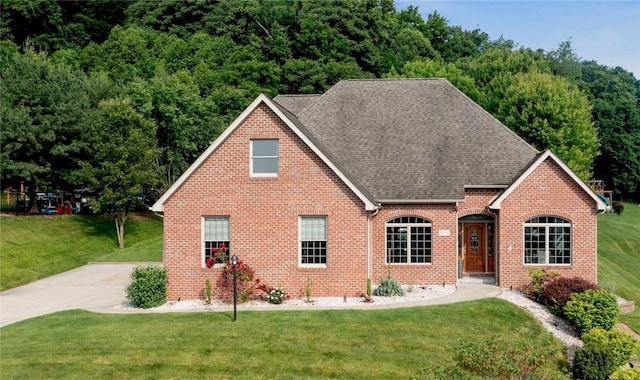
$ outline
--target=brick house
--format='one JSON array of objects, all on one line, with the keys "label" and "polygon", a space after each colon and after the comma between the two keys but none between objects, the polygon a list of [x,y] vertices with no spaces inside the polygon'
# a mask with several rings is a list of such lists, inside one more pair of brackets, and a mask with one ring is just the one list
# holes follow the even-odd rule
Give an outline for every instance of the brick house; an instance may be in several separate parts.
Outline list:
[{"label": "brick house", "polygon": [[271,99],[261,94],[211,145],[150,209],[164,214],[164,261],[168,277],[169,300],[203,298],[206,278],[217,279],[220,264],[208,269],[205,264],[214,249],[224,242],[229,252],[255,268],[257,276],[270,285],[281,286],[293,297],[302,296],[308,279],[312,279],[313,296],[354,296],[365,291],[368,278],[375,284],[388,275],[403,284],[453,284],[475,277],[490,278],[502,287],[524,285],[528,268],[543,267],[596,282],[596,214],[606,206],[552,151],[538,152],[444,79],[343,80],[321,95],[281,95]]}]

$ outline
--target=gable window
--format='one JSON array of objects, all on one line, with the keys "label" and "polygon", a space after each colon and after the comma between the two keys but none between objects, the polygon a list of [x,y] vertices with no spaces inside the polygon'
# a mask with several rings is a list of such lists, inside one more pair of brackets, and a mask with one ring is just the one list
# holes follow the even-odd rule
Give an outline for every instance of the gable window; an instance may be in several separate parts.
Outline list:
[{"label": "gable window", "polygon": [[279,153],[279,141],[276,139],[270,139],[268,140],[251,140],[251,176],[258,177],[275,177],[278,175]]},{"label": "gable window", "polygon": [[419,217],[399,217],[386,222],[386,263],[390,264],[395,263],[404,263],[419,264],[432,262],[432,226],[430,221]]},{"label": "gable window", "polygon": [[326,267],[327,261],[327,218],[323,216],[305,216],[300,218],[300,264],[303,266],[317,266]]},{"label": "gable window", "polygon": [[203,237],[204,243],[203,262],[206,266],[208,262],[215,264],[222,264],[228,261],[230,256],[229,221],[229,217],[221,216],[210,216],[203,218]]},{"label": "gable window", "polygon": [[524,264],[571,264],[571,225],[570,221],[558,217],[548,216],[542,216],[527,220],[524,224]]}]

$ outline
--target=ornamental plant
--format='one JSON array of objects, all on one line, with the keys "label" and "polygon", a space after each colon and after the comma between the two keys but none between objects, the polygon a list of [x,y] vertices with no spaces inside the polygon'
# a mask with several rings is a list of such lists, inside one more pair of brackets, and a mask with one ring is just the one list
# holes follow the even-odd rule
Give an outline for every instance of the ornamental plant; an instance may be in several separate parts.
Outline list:
[{"label": "ornamental plant", "polygon": [[605,380],[620,367],[629,361],[638,344],[636,340],[631,336],[621,331],[606,331],[600,328],[595,328],[590,331],[582,335],[584,346],[576,351],[573,363],[572,371],[574,379],[595,380]]},{"label": "ornamental plant", "polygon": [[[256,287],[256,281],[254,280],[255,270],[250,266],[241,260],[238,260],[235,268],[237,277],[236,284],[236,288],[238,302],[244,302],[250,299],[254,292]],[[230,302],[233,300],[234,272],[234,266],[230,260],[223,265],[218,285],[221,290],[221,299],[226,302]]]},{"label": "ornamental plant", "polygon": [[266,295],[267,301],[273,304],[282,304],[286,297],[286,293],[284,288],[278,287],[272,287],[264,283],[258,285],[257,289],[263,291]]},{"label": "ornamental plant", "polygon": [[220,243],[219,247],[213,247],[211,250],[212,256],[207,259],[205,265],[206,263],[207,268],[212,268],[216,263],[225,261],[226,248],[226,244],[223,242],[221,243]]},{"label": "ornamental plant", "polygon": [[601,328],[605,330],[611,330],[617,321],[620,313],[620,308],[614,296],[609,292],[602,290],[586,290],[585,292],[573,294],[563,310],[566,319],[570,322],[583,334],[594,328]]},{"label": "ornamental plant", "polygon": [[545,304],[554,314],[558,315],[562,314],[562,310],[571,297],[575,293],[581,293],[587,290],[594,290],[598,289],[597,285],[589,281],[579,277],[563,277],[559,276],[551,279],[543,284],[542,293],[542,298]]},{"label": "ornamental plant", "polygon": [[127,297],[135,307],[144,308],[150,308],[162,305],[166,300],[166,285],[167,281],[166,272],[164,268],[156,266],[147,266],[143,267],[136,267],[131,274],[132,282],[126,289]]}]

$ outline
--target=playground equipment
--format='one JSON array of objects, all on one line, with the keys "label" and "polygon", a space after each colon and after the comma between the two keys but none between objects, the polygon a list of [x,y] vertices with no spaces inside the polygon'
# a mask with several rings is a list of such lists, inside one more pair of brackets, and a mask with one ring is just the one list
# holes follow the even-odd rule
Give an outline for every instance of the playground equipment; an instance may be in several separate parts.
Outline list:
[{"label": "playground equipment", "polygon": [[605,185],[603,180],[591,180],[589,184],[596,194],[605,202],[606,206],[606,213],[610,213],[614,212],[613,205],[613,191],[605,189]]}]

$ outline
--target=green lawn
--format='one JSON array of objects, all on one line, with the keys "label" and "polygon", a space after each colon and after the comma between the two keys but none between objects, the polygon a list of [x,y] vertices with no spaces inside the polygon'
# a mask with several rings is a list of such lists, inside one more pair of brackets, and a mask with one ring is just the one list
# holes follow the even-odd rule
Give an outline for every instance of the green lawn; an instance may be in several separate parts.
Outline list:
[{"label": "green lawn", "polygon": [[621,215],[609,214],[599,216],[598,221],[598,281],[600,285],[624,298],[635,302],[636,308],[633,313],[622,316],[621,321],[629,325],[634,331],[640,333],[640,209],[639,204],[625,203],[625,209]]},{"label": "green lawn", "polygon": [[40,215],[20,216],[0,214],[0,261],[2,265],[0,276],[0,290],[4,290],[77,267],[93,261],[128,262],[137,262],[162,261],[162,222],[160,218],[146,215],[142,217],[137,215],[132,216],[125,224],[125,249],[118,248],[114,224],[113,220],[104,216],[82,215],[58,215],[48,216]]},{"label": "green lawn", "polygon": [[[317,379],[324,378],[365,379],[395,379],[422,378],[426,368],[440,368],[454,365],[449,349],[461,340],[483,340],[492,335],[541,341],[546,340],[560,352],[563,348],[540,324],[520,308],[498,299],[407,309],[322,311],[245,311],[239,306],[238,320],[233,323],[229,312],[170,313],[162,314],[103,315],[77,310],[52,314],[0,328],[0,372],[3,378],[91,378],[146,379],[167,378]],[[567,364],[558,356],[557,362],[549,364],[557,371]]]}]

